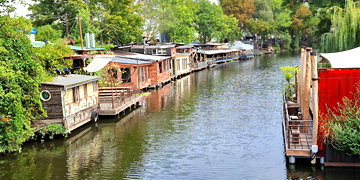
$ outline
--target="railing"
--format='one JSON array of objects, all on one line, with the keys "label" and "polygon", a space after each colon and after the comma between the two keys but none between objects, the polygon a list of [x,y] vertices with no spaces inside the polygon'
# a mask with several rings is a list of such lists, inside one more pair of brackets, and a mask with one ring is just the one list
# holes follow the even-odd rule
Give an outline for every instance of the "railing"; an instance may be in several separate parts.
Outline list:
[{"label": "railing", "polygon": [[289,113],[289,109],[293,108],[295,109],[299,107],[289,107],[285,101],[284,104],[285,126],[285,130],[284,134],[286,137],[287,143],[287,147],[290,149],[310,149],[310,148],[312,144],[312,135],[313,121],[311,120],[302,120],[301,117],[301,113],[297,113],[297,109],[294,114],[294,112]]},{"label": "railing", "polygon": [[131,98],[138,96],[141,92],[141,90],[132,90],[128,87],[103,87],[99,88],[99,99],[104,103],[111,103],[112,110],[119,106],[125,103],[126,103],[127,100],[131,100]]}]

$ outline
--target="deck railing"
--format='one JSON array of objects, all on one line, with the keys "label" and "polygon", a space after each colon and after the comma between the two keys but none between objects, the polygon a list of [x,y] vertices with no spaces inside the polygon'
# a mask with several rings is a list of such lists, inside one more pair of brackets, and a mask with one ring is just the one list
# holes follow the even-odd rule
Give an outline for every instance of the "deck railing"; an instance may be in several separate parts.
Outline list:
[{"label": "deck railing", "polygon": [[111,103],[112,110],[113,109],[117,108],[116,107],[126,103],[126,101],[130,100],[134,97],[136,97],[141,94],[141,90],[132,90],[128,87],[103,87],[99,88],[99,95],[100,101]]},{"label": "deck railing", "polygon": [[[284,111],[285,125],[285,129],[284,136],[286,136],[287,146],[288,149],[310,149],[312,144],[312,137],[313,121],[311,120],[305,120],[301,119],[301,114],[297,112],[297,106],[291,107],[290,108],[285,100],[284,103]],[[289,107],[290,109],[294,108],[293,112],[289,112]]]}]

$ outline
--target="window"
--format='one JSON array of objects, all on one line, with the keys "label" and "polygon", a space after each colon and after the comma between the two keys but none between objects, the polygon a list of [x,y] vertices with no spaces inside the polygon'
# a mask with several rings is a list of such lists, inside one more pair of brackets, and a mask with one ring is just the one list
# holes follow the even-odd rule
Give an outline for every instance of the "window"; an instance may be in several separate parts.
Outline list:
[{"label": "window", "polygon": [[145,80],[144,75],[144,70],[142,66],[141,69],[141,82],[143,82]]},{"label": "window", "polygon": [[75,87],[73,90],[73,102],[75,103],[80,101],[79,92],[79,87]]},{"label": "window", "polygon": [[150,72],[150,66],[147,66],[147,80],[150,79],[151,79]]},{"label": "window", "polygon": [[84,87],[84,97],[87,97],[88,95],[87,88],[87,84],[85,84]]},{"label": "window", "polygon": [[98,86],[97,81],[93,81],[95,82],[92,82],[93,88],[94,93],[95,92],[98,91]]},{"label": "window", "polygon": [[164,63],[163,67],[163,72],[166,72],[166,67],[167,65],[166,60],[162,62]]},{"label": "window", "polygon": [[160,73],[164,72],[162,70],[162,62],[159,62],[159,73]]},{"label": "window", "polygon": [[153,49],[152,54],[155,55],[166,55],[167,53],[166,54],[166,49]]},{"label": "window", "polygon": [[49,101],[51,98],[51,93],[47,90],[43,90],[42,92],[41,90],[40,97],[41,95],[41,100],[45,101]]},{"label": "window", "polygon": [[122,83],[131,83],[131,69],[129,68],[121,68],[121,73],[122,71],[121,78]]}]

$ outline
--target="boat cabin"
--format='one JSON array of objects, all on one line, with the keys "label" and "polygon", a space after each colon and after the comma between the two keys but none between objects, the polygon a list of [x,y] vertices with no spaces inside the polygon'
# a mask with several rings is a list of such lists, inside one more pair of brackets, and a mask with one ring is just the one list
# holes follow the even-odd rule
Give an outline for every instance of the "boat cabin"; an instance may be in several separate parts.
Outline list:
[{"label": "boat cabin", "polygon": [[72,74],[71,75],[67,75],[55,77],[51,82],[42,82],[40,88],[40,95],[43,107],[47,115],[48,116],[33,122],[35,128],[35,132],[52,123],[63,125],[67,128],[69,132],[81,126],[90,121],[97,121],[98,117],[99,104],[98,95],[98,82],[102,77],[94,76]]}]

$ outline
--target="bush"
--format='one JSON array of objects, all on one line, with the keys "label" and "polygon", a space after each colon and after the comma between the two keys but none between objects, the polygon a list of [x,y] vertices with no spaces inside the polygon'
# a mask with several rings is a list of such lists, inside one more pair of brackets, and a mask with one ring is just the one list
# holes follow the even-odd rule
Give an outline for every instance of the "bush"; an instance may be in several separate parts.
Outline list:
[{"label": "bush", "polygon": [[342,104],[338,103],[338,108],[333,111],[329,108],[327,108],[327,115],[320,116],[320,131],[323,132],[326,141],[331,144],[334,148],[338,150],[347,152],[347,154],[360,156],[360,91],[358,88],[357,91],[354,95],[353,99],[349,99],[347,96],[342,99]]},{"label": "bush", "polygon": [[60,30],[56,30],[50,25],[44,25],[46,26],[42,26],[37,29],[37,34],[35,35],[35,39],[38,41],[50,41],[52,42],[57,40],[61,38],[62,34],[62,31]]}]

